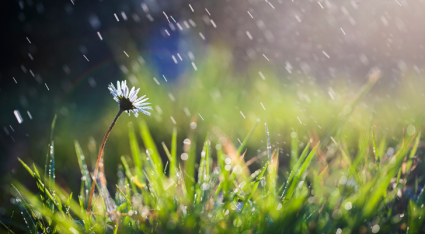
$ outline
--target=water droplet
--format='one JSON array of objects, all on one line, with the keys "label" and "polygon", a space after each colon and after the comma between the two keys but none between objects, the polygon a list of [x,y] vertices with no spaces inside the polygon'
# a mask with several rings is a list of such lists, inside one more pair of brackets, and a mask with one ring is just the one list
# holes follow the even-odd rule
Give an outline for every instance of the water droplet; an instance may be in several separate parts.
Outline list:
[{"label": "water droplet", "polygon": [[372,232],[374,233],[378,233],[380,229],[380,226],[377,224],[375,224],[372,228]]},{"label": "water droplet", "polygon": [[233,171],[235,174],[239,174],[243,171],[242,170],[241,166],[237,165],[235,166],[234,166]]},{"label": "water droplet", "polygon": [[347,202],[344,207],[346,210],[351,210],[352,208],[352,203],[351,202]]},{"label": "water droplet", "polygon": [[186,153],[182,153],[181,155],[181,159],[185,161],[186,160],[188,159],[188,154]]},{"label": "water droplet", "polygon": [[241,219],[238,218],[234,220],[233,224],[235,227],[239,227],[243,224],[242,223]]},{"label": "water droplet", "polygon": [[191,140],[187,138],[183,141],[184,146],[185,145],[191,145]]}]

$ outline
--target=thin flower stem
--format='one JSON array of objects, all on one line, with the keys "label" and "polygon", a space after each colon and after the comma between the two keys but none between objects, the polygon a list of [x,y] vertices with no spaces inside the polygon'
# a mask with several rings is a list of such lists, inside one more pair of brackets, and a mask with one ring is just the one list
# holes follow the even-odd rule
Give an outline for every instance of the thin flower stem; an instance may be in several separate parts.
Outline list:
[{"label": "thin flower stem", "polygon": [[111,124],[105,135],[102,143],[100,148],[96,163],[94,173],[92,185],[88,203],[87,212],[89,213],[91,209],[92,198],[94,193],[95,185],[95,181],[97,177],[99,166],[100,161],[102,157],[105,145],[108,137],[112,129],[120,115],[121,115],[123,111],[120,107],[120,109],[115,118]]}]

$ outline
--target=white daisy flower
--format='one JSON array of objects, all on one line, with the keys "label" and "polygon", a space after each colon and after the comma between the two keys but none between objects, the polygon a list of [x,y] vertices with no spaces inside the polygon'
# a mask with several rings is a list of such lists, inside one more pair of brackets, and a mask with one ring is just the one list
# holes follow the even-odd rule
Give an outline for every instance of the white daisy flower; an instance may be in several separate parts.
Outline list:
[{"label": "white daisy flower", "polygon": [[132,87],[130,91],[125,81],[117,81],[117,88],[111,83],[108,87],[115,100],[119,103],[119,106],[122,111],[126,111],[130,116],[130,112],[133,112],[136,117],[138,116],[138,111],[139,111],[147,115],[151,113],[146,110],[152,110],[152,106],[147,106],[152,103],[144,103],[149,99],[144,95],[137,99],[137,95],[140,89],[135,90],[135,87]]}]

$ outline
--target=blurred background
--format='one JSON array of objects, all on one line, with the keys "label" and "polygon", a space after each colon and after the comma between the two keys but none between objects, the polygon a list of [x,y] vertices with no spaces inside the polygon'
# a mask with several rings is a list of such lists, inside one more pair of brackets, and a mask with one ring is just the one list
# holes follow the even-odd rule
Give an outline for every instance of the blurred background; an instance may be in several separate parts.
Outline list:
[{"label": "blurred background", "polygon": [[[126,79],[129,85],[142,88],[140,93],[148,95],[153,108],[151,116],[139,116],[146,120],[157,144],[164,142],[169,146],[173,127],[178,129],[178,142],[182,143],[186,137],[193,136],[200,145],[208,132],[218,126],[237,147],[257,121],[261,123],[248,143],[247,158],[251,158],[266,150],[264,122],[267,121],[273,148],[280,151],[282,171],[286,171],[291,150],[290,143],[292,138],[298,138],[300,148],[311,138],[321,139],[330,136],[332,127],[343,116],[347,117],[341,134],[354,149],[360,134],[373,128],[380,139],[386,138],[390,147],[401,140],[405,129],[423,130],[422,119],[425,94],[424,68],[425,16],[425,1],[384,0],[380,1],[344,0],[335,1],[241,0],[196,1],[130,0],[60,0],[14,0],[1,3],[0,84],[0,181],[0,215],[5,213],[4,207],[10,205],[8,192],[12,178],[22,180],[27,177],[18,161],[18,157],[43,167],[47,153],[53,118],[57,114],[56,127],[53,134],[57,183],[62,184],[67,181],[67,190],[79,189],[81,176],[74,148],[75,141],[79,142],[88,160],[89,168],[93,167],[100,143],[109,125],[118,111],[118,106],[107,89],[108,83]],[[105,149],[106,178],[113,184],[116,179],[119,156],[131,154],[128,141],[128,123],[132,121],[137,132],[139,120],[133,116],[122,115],[112,132]],[[368,81],[368,75],[372,68],[380,68],[382,75],[375,85],[359,103],[352,103]]]}]

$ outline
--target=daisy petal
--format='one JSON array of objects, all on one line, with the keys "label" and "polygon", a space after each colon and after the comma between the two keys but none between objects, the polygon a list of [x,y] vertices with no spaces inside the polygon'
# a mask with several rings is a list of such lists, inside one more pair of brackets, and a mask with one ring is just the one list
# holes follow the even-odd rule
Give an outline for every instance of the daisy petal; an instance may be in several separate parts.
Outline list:
[{"label": "daisy petal", "polygon": [[135,90],[131,96],[130,94],[130,98],[129,96],[130,101],[132,101],[132,102],[136,100],[137,98],[137,93],[139,92],[140,88],[138,89],[136,91]]},{"label": "daisy petal", "polygon": [[151,113],[142,109],[139,109],[139,111],[149,116],[151,115]]},{"label": "daisy petal", "polygon": [[135,101],[136,103],[143,99],[143,98],[147,96],[145,95],[142,96]]}]

